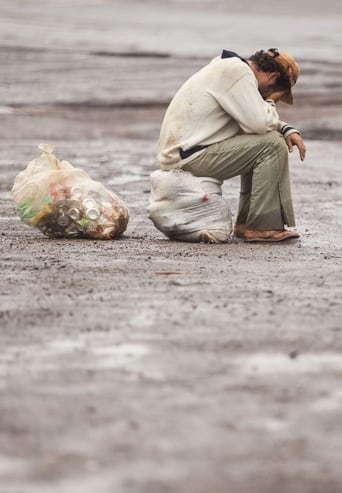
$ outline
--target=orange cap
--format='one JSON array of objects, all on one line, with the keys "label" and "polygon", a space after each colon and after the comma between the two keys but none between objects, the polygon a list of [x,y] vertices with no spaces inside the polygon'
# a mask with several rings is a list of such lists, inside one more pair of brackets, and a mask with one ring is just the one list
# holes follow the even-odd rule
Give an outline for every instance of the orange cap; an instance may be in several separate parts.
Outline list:
[{"label": "orange cap", "polygon": [[[299,67],[296,61],[291,56],[284,52],[279,52],[279,54],[275,56],[274,52],[270,51],[266,51],[270,56],[274,57],[276,62],[282,67],[289,78],[291,85],[291,87],[294,86],[298,78],[300,71]],[[293,97],[291,88],[279,99],[288,104],[293,104]]]}]

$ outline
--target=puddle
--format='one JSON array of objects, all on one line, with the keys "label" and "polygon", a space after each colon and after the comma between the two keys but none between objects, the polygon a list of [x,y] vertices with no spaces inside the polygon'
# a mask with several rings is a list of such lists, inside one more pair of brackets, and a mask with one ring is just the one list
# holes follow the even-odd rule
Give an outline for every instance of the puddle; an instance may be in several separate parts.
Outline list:
[{"label": "puddle", "polygon": [[342,372],[342,356],[338,353],[331,353],[299,354],[295,359],[286,354],[279,354],[259,353],[249,356],[239,357],[235,359],[233,363],[236,368],[246,374],[257,374],[261,375],[276,374],[320,374],[326,372]]},{"label": "puddle", "polygon": [[12,474],[17,476],[21,474],[27,473],[28,465],[26,461],[22,459],[15,457],[8,457],[0,454],[0,478]]},{"label": "puddle", "polygon": [[8,106],[0,106],[0,114],[10,114],[14,113],[14,109],[12,107]]},{"label": "puddle", "polygon": [[141,175],[131,175],[125,174],[127,175],[122,175],[117,177],[110,180],[109,180],[108,184],[111,188],[111,186],[127,184],[133,182],[137,181],[141,181]]},{"label": "puddle", "polygon": [[96,369],[109,369],[122,368],[129,369],[133,364],[138,362],[143,357],[150,353],[148,346],[140,343],[129,343],[116,346],[96,348],[91,351],[91,354],[97,358],[96,365]]},{"label": "puddle", "polygon": [[129,322],[130,326],[141,329],[146,329],[150,327],[152,327],[155,322],[157,315],[156,311],[155,310],[147,309],[140,309],[138,313],[133,315]]},{"label": "puddle", "polygon": [[326,396],[320,398],[313,402],[310,407],[312,411],[318,413],[318,414],[330,412],[334,412],[338,411],[340,413],[342,405],[342,390],[337,391],[333,392]]},{"label": "puddle", "polygon": [[24,348],[20,347],[14,347],[5,349],[0,356],[0,376],[5,376],[17,374],[24,372],[36,372],[59,371],[63,368],[68,368],[71,370],[93,370],[124,369],[130,371],[140,371],[141,367],[140,360],[145,356],[151,352],[150,348],[145,344],[131,342],[120,344],[102,340],[101,345],[95,341],[91,341],[80,338],[72,340],[57,340],[52,342],[46,346],[40,345],[31,345]]}]

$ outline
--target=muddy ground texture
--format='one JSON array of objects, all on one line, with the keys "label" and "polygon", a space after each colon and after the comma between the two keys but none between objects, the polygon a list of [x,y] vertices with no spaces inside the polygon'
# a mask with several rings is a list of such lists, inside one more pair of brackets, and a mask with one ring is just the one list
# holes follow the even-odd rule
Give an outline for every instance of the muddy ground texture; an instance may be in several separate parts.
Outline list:
[{"label": "muddy ground texture", "polygon": [[[341,321],[342,196],[341,187],[342,93],[340,83],[342,65],[302,60],[302,83],[296,94],[295,107],[280,106],[281,117],[301,129],[307,144],[307,160],[302,164],[295,151],[291,156],[294,197],[300,240],[282,244],[246,244],[233,237],[227,245],[193,244],[169,241],[153,227],[146,214],[150,191],[149,176],[156,167],[156,144],[165,106],[182,81],[208,59],[153,55],[135,56],[6,46],[0,49],[0,60],[3,67],[0,138],[1,283],[0,344],[0,493],[212,493],[275,493],[341,493],[342,326]],[[112,241],[50,239],[19,221],[10,191],[15,176],[37,155],[39,142],[55,143],[57,156],[81,167],[124,199],[130,210],[130,222],[123,238]],[[236,214],[239,180],[224,183],[223,191]]]}]

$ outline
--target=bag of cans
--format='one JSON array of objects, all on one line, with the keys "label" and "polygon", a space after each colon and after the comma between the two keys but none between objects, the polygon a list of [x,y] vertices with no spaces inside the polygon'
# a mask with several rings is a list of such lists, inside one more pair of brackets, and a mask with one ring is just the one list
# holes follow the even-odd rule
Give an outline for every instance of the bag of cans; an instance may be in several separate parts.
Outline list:
[{"label": "bag of cans", "polygon": [[111,239],[120,235],[126,230],[129,218],[129,212],[124,202],[115,194],[107,189],[99,182],[92,180],[86,172],[72,166],[68,161],[59,161],[54,154],[54,145],[41,144],[37,147],[42,153],[39,157],[30,162],[25,170],[19,173],[15,179],[12,192],[16,204],[19,217],[28,225],[39,228],[46,236],[54,238],[62,237],[73,238]]}]

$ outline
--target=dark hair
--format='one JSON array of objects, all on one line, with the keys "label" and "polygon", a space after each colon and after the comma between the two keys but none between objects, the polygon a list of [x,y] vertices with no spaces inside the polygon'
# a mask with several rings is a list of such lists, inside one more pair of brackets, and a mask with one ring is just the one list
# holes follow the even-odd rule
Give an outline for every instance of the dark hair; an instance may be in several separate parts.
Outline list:
[{"label": "dark hair", "polygon": [[[263,50],[258,51],[248,59],[253,62],[258,70],[264,72],[279,72],[280,74],[277,81],[277,85],[280,90],[291,89],[291,83],[289,78],[284,69],[281,65],[277,63],[276,59],[279,54],[278,49],[274,48],[270,48],[267,52]],[[272,53],[271,56],[268,52]]]}]

